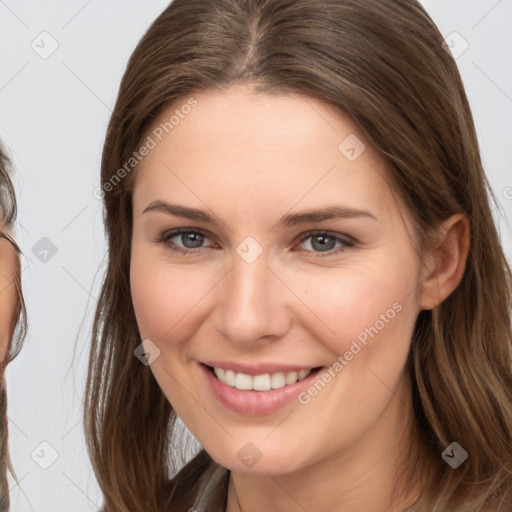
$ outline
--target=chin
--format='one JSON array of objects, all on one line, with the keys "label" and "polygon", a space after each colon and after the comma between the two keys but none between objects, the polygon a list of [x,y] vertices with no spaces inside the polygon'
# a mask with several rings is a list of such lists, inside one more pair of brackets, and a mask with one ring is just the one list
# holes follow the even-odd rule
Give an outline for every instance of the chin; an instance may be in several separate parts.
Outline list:
[{"label": "chin", "polygon": [[275,474],[275,475],[292,473],[311,464],[303,457],[299,457],[300,453],[291,447],[266,447],[261,443],[244,442],[234,441],[227,450],[217,444],[214,450],[208,450],[206,446],[205,448],[208,453],[216,463],[228,469],[242,473],[258,475]]}]

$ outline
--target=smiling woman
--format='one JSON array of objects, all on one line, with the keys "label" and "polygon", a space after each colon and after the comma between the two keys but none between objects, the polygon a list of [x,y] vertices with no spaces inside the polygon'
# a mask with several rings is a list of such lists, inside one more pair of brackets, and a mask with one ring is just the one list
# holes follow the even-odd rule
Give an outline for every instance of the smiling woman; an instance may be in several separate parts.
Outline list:
[{"label": "smiling woman", "polygon": [[[358,512],[509,511],[512,500],[512,381],[511,274],[493,222],[490,191],[478,152],[478,143],[466,95],[453,57],[442,47],[443,38],[420,4],[410,0],[175,0],[154,22],[133,53],[124,76],[106,137],[102,163],[102,188],[179,109],[180,123],[159,136],[133,169],[103,194],[109,249],[108,266],[95,318],[85,404],[85,420],[89,451],[104,498],[103,512],[185,510],[200,512],[342,510]],[[182,468],[174,424],[178,416],[201,444],[201,451]]]},{"label": "smiling woman", "polygon": [[7,479],[7,469],[16,477],[10,461],[8,443],[7,392],[6,391],[5,374],[7,364],[15,357],[21,348],[26,329],[26,321],[25,306],[21,288],[19,248],[10,231],[15,220],[17,207],[14,190],[9,173],[10,164],[6,154],[0,145],[0,473],[0,512],[9,511],[9,495]]}]

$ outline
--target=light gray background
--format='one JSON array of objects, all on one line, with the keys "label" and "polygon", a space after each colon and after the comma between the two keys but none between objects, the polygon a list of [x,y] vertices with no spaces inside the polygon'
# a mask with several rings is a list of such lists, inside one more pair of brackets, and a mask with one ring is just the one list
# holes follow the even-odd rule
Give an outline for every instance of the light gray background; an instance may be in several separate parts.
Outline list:
[{"label": "light gray background", "polygon": [[[92,193],[99,184],[100,157],[106,127],[128,57],[146,28],[169,2],[161,0],[120,0],[26,1],[0,0],[0,136],[10,150],[16,169],[15,181],[20,208],[16,234],[25,253],[22,276],[29,318],[29,333],[22,351],[7,371],[11,457],[20,482],[19,486],[11,479],[13,512],[82,512],[95,510],[102,501],[86,454],[81,417],[81,409],[91,321],[103,269],[105,245],[100,202]],[[424,0],[424,4],[445,37],[458,31],[448,38],[457,53],[464,49],[464,39],[470,46],[457,59],[473,110],[485,166],[506,218],[512,219],[512,0]],[[57,252],[49,252],[45,263],[33,250],[43,237],[49,238]],[[505,249],[511,260],[512,237],[510,228],[503,219],[499,221]],[[35,51],[48,52],[57,43],[56,51],[45,59]]]}]

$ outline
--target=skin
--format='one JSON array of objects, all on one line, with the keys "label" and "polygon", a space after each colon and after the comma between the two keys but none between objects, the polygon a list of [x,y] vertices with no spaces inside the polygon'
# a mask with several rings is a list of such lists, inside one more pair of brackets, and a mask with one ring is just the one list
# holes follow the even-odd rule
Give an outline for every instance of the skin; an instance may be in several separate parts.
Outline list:
[{"label": "skin", "polygon": [[[402,502],[391,502],[391,490],[403,456],[414,441],[403,434],[412,414],[410,384],[404,369],[416,318],[420,310],[433,308],[455,289],[463,274],[468,244],[468,222],[461,214],[448,219],[439,230],[438,247],[422,264],[412,245],[413,223],[397,193],[390,186],[384,162],[365,141],[366,150],[354,161],[349,161],[337,148],[350,133],[364,139],[351,119],[316,99],[295,95],[274,96],[253,93],[249,85],[236,85],[225,91],[210,91],[194,96],[199,104],[141,162],[134,187],[131,286],[133,303],[142,339],[151,339],[162,353],[150,366],[155,378],[181,419],[215,461],[232,470],[226,511],[239,511],[233,483],[243,511],[301,511],[305,510],[398,511],[409,504],[414,491]],[[197,363],[210,359],[251,362],[287,362],[311,367],[332,365],[364,328],[371,326],[397,301],[403,308],[311,402],[304,406],[297,401],[274,413],[254,418],[235,413],[217,403]],[[326,220],[288,227],[274,226],[282,215],[338,204],[371,212],[377,219],[362,217]],[[201,209],[220,217],[224,223],[217,226],[144,209],[156,199]],[[206,235],[197,253],[186,255],[171,251],[171,246],[183,248],[190,239],[177,234],[165,242],[154,241],[174,228],[195,228]],[[331,241],[326,253],[310,234],[313,229],[355,239],[355,245],[339,252],[342,243]],[[264,250],[252,264],[239,256],[235,248],[248,236],[252,236]],[[255,465],[248,469],[236,454],[249,441],[263,454]],[[154,126],[171,117],[175,104],[160,115]]]},{"label": "skin", "polygon": [[[9,241],[2,237],[0,240],[0,357],[3,362],[7,357],[18,315],[18,295],[14,282],[19,277],[20,269],[20,264],[19,257],[14,247]],[[8,233],[12,236],[12,232],[5,226],[1,226],[1,230]]]}]

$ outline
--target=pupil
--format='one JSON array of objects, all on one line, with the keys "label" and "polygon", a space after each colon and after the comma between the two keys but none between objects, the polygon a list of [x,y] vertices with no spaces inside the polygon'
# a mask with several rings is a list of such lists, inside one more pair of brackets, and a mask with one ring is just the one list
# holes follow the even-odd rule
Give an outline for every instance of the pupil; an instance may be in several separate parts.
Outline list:
[{"label": "pupil", "polygon": [[[204,239],[204,236],[198,233],[184,233],[186,234],[182,234],[182,242],[186,248],[196,248],[201,246]],[[188,243],[191,242],[191,244]]]},{"label": "pupil", "polygon": [[[314,235],[312,238],[312,245],[315,250],[323,251],[327,251],[333,248],[335,242],[333,238],[329,236],[321,235]],[[315,241],[319,241],[320,244],[318,245],[315,244]]]}]

